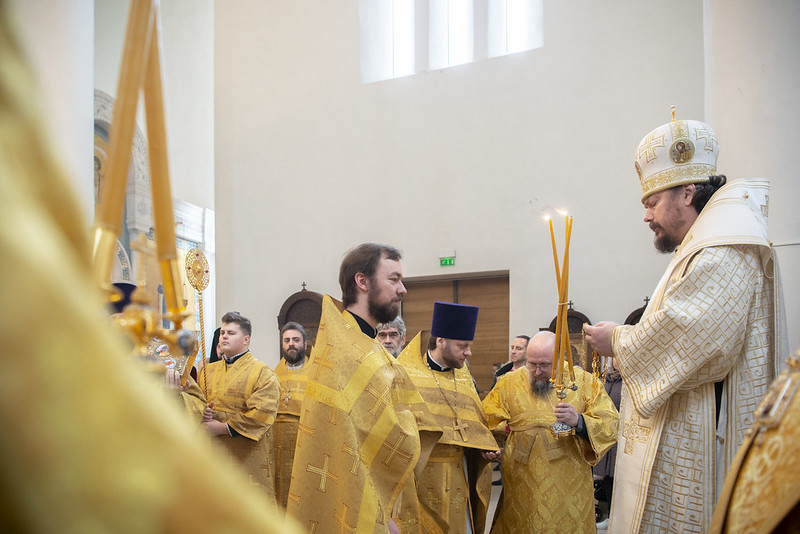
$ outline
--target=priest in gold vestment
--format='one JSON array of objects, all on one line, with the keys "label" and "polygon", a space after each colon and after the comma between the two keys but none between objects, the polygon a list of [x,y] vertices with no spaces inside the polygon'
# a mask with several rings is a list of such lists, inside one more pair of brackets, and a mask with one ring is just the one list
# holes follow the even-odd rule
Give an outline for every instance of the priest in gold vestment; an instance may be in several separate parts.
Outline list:
[{"label": "priest in gold vestment", "polygon": [[647,134],[638,147],[635,163],[642,186],[645,221],[655,233],[654,244],[659,251],[674,254],[639,323],[634,326],[605,322],[585,327],[586,338],[602,355],[615,356],[624,384],[621,402],[621,428],[610,519],[611,533],[659,532],[707,533],[725,474],[752,421],[756,407],[787,354],[779,274],[767,232],[769,185],[765,180],[738,180],[727,183],[727,177],[715,174],[718,146],[714,132],[707,124],[692,120],[677,120],[673,120]]},{"label": "priest in gold vestment", "polygon": [[[371,532],[419,532],[418,503],[415,490],[415,469],[422,466],[440,434],[433,426],[432,416],[404,369],[375,338],[375,325],[396,318],[404,291],[399,251],[390,246],[367,243],[350,250],[341,264],[340,275],[345,310],[341,310],[329,296],[324,296],[321,321],[316,342],[307,366],[308,379],[300,417],[287,513],[298,520],[307,531],[316,533]],[[399,509],[413,511],[413,520],[399,524]],[[427,430],[418,422],[430,421]]]},{"label": "priest in gold vestment", "polygon": [[[549,383],[553,363],[554,335],[550,332],[539,332],[528,343],[526,367],[502,376],[483,402],[490,428],[505,445],[502,451],[502,472],[504,487],[492,533],[551,532],[595,532],[595,515],[592,468],[616,441],[619,414],[601,383],[591,375],[578,367],[574,367],[577,390],[567,390],[566,398],[560,401]],[[574,428],[574,434],[555,437],[550,428],[557,420]]]},{"label": "priest in gold vestment", "polygon": [[[0,532],[115,532],[138,533],[169,532],[213,533],[234,530],[243,533],[296,534],[295,526],[283,524],[277,512],[260,492],[247,491],[245,477],[222,466],[212,448],[201,440],[174,398],[166,398],[156,376],[148,375],[135,360],[125,339],[104,313],[104,298],[91,274],[88,224],[67,178],[46,141],[36,85],[14,32],[20,25],[5,0],[0,0],[0,149],[0,331],[5,356],[0,381],[0,418],[5,428],[0,434]],[[236,495],[222,506],[206,506],[221,495]]]},{"label": "priest in gold vestment", "polygon": [[277,501],[284,509],[287,505],[288,497],[302,403],[306,386],[307,376],[305,372],[307,360],[306,355],[306,332],[303,326],[295,322],[287,322],[281,329],[281,345],[282,357],[274,371],[280,382],[281,392],[277,413],[272,433],[272,452],[275,468],[275,492]]},{"label": "priest in gold vestment", "polygon": [[274,500],[274,472],[270,441],[271,437],[270,431],[276,415],[280,390],[280,384],[274,372],[265,364],[255,358],[249,350],[251,322],[237,312],[228,312],[223,316],[219,343],[224,357],[219,361],[208,364],[198,376],[200,389],[207,393],[208,403],[203,416],[203,426],[209,435],[231,455],[249,474],[251,482],[258,485]]},{"label": "priest in gold vestment", "polygon": [[398,360],[406,369],[412,381],[429,407],[442,431],[442,435],[432,452],[427,464],[417,482],[417,491],[426,519],[444,527],[442,531],[457,534],[469,532],[481,533],[485,530],[486,516],[491,490],[491,474],[488,461],[481,456],[481,451],[494,451],[498,445],[487,425],[486,418],[471,375],[465,363],[471,352],[478,312],[477,307],[435,301],[431,332],[420,332],[401,353]]}]

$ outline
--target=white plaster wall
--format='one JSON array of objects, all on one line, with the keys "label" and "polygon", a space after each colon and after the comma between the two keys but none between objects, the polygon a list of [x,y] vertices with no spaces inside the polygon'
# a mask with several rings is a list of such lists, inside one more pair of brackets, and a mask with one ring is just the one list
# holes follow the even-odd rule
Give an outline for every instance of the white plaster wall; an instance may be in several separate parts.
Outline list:
[{"label": "white plaster wall", "polygon": [[759,2],[752,0],[706,0],[708,53],[707,118],[720,138],[720,155],[718,169],[730,178],[763,177],[771,181],[769,224],[770,238],[776,246],[782,273],[789,331],[789,348],[793,351],[800,346],[800,238],[800,211],[796,208],[800,197],[800,183],[797,178],[800,161],[800,133],[797,126],[800,108],[800,3],[790,0]]},{"label": "white plaster wall", "polygon": [[[787,0],[764,4],[753,1],[686,0],[664,6],[630,0],[608,3],[546,1],[543,49],[378,84],[360,85],[358,69],[357,2],[228,2],[169,0],[163,6],[165,77],[168,138],[175,196],[197,205],[218,210],[218,314],[235,308],[251,316],[255,324],[254,350],[264,361],[277,362],[276,314],[283,300],[307,281],[309,288],[338,295],[337,270],[344,250],[365,240],[387,241],[404,249],[407,277],[509,269],[511,281],[511,335],[546,325],[555,312],[555,292],[546,226],[539,217],[546,206],[567,207],[576,218],[573,238],[570,297],[593,319],[621,320],[650,293],[668,258],[652,252],[650,231],[643,225],[631,155],[641,136],[668,119],[668,105],[677,104],[679,116],[705,119],[715,127],[723,144],[719,168],[733,177],[764,175],[773,181],[770,230],[782,261],[792,348],[800,344],[800,310],[792,297],[800,293],[797,201],[798,135],[792,119],[798,116],[798,4]],[[46,111],[56,140],[91,217],[91,42],[96,31],[94,86],[115,95],[128,1],[15,2],[22,32],[44,86]],[[456,249],[456,268],[439,268],[438,251]]]},{"label": "white plaster wall", "polygon": [[[389,242],[403,250],[406,277],[509,269],[510,275],[510,335],[546,326],[555,314],[557,301],[548,231],[540,213],[548,206],[567,207],[575,217],[571,253],[571,300],[592,319],[621,321],[649,295],[669,259],[653,252],[651,233],[641,221],[640,191],[632,159],[641,136],[669,119],[669,104],[677,104],[680,117],[704,117],[703,4],[697,0],[667,2],[544,2],[544,48],[515,55],[369,85],[360,85],[357,1],[243,2],[215,4],[216,70],[216,197],[218,240],[218,311],[237,309],[254,320],[253,352],[268,363],[277,362],[277,314],[284,299],[306,282],[310,289],[339,296],[337,277],[340,260],[346,249],[363,241]],[[438,251],[456,249],[456,267],[439,268]]]},{"label": "white plaster wall", "polygon": [[12,0],[10,16],[17,18],[17,27],[25,50],[39,83],[40,94],[30,96],[39,100],[45,123],[45,131],[69,177],[88,221],[93,217],[93,96],[92,92],[93,0]]}]

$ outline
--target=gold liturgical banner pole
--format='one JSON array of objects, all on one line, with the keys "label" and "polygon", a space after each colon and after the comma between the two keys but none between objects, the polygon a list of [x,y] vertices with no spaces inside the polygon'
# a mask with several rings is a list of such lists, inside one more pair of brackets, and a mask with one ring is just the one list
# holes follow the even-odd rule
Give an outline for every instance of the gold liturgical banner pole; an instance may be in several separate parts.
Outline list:
[{"label": "gold liturgical banner pole", "polygon": [[102,183],[93,236],[93,267],[97,282],[109,291],[112,301],[118,298],[110,284],[111,270],[116,242],[121,233],[123,211],[136,117],[140,91],[144,89],[144,99],[154,213],[154,223],[158,257],[167,309],[166,318],[174,324],[173,330],[166,331],[157,327],[158,321],[153,319],[153,303],[149,303],[149,310],[140,307],[122,321],[136,340],[139,353],[151,337],[161,338],[168,344],[173,355],[188,356],[182,375],[183,385],[194,363],[196,344],[194,333],[181,329],[187,316],[180,293],[180,279],[167,155],[166,131],[164,117],[162,81],[159,3],[155,0],[132,0],[130,9],[116,99],[109,136],[108,168],[106,178]]}]

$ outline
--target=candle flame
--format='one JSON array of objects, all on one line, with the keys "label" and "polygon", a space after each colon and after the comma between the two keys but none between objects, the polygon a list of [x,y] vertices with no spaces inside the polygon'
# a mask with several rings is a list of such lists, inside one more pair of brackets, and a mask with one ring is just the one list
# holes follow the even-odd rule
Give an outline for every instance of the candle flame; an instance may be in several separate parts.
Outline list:
[{"label": "candle flame", "polygon": [[549,221],[551,220],[551,216],[548,214],[544,214],[542,217],[544,221]]},{"label": "candle flame", "polygon": [[556,212],[563,216],[567,216],[568,215],[568,211],[564,209],[554,208]]}]

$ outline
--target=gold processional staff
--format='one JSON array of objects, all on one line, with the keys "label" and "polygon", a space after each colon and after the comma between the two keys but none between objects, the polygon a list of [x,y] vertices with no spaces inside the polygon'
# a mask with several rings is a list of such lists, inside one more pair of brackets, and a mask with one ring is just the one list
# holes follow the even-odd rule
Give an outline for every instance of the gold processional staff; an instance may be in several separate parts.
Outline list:
[{"label": "gold processional staff", "polygon": [[[185,267],[188,281],[197,292],[198,296],[200,328],[200,358],[204,360],[206,351],[204,328],[203,299],[203,291],[207,288],[210,278],[210,270],[206,256],[199,249],[193,249],[187,252]],[[204,380],[204,393],[207,399],[206,380]],[[205,361],[203,361],[202,371],[205,379]]]}]

